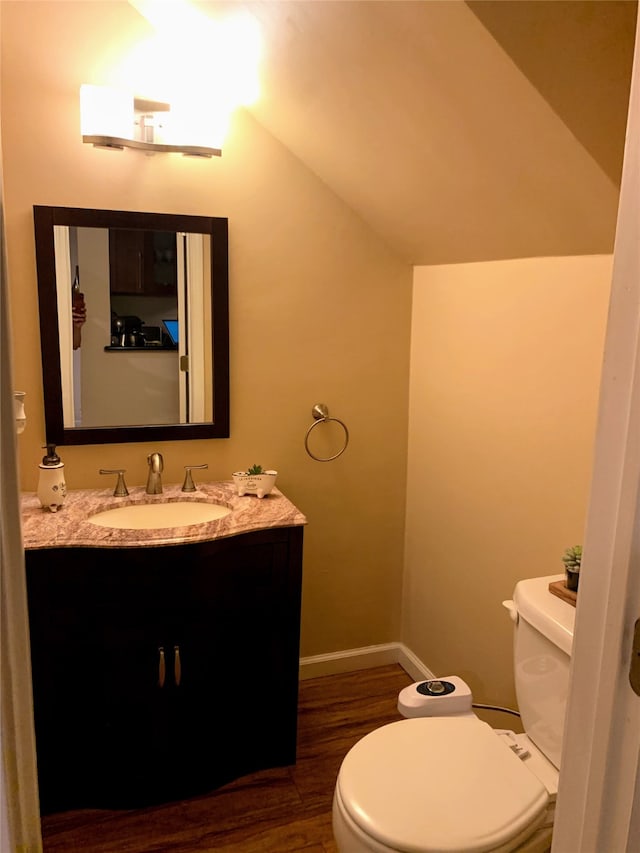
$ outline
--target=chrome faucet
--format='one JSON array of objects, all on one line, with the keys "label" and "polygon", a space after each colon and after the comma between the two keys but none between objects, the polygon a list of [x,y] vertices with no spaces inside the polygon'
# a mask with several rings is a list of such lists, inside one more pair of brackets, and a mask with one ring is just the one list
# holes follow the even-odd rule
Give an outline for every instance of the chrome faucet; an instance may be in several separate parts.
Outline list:
[{"label": "chrome faucet", "polygon": [[148,455],[147,460],[149,466],[149,470],[146,491],[147,494],[162,494],[162,488],[161,474],[163,470],[163,457],[159,452],[155,452]]}]

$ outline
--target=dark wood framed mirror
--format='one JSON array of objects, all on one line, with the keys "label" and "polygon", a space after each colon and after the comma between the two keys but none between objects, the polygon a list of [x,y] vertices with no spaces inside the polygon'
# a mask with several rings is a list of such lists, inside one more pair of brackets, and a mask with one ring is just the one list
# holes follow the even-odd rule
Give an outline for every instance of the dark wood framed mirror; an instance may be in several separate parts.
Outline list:
[{"label": "dark wood framed mirror", "polygon": [[47,443],[69,445],[229,437],[228,226],[227,218],[44,206],[34,206],[34,218],[46,432]]}]

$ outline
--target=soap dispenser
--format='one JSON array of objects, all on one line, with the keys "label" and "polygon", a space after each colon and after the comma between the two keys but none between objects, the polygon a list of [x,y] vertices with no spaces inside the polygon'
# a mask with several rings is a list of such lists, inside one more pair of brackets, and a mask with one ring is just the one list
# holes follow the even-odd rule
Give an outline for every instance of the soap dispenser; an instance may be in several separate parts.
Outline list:
[{"label": "soap dispenser", "polygon": [[64,475],[64,464],[56,452],[55,444],[46,444],[47,455],[43,457],[42,462],[39,466],[40,472],[37,494],[43,508],[55,512],[62,506],[66,495],[66,485]]}]

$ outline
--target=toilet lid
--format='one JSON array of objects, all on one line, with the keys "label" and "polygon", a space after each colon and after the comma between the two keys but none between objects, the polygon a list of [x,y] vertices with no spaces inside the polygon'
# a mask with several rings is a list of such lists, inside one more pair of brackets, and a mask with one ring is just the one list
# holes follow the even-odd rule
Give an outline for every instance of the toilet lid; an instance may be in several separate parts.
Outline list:
[{"label": "toilet lid", "polygon": [[529,828],[534,828],[544,815],[548,800],[546,788],[487,724],[471,715],[462,717],[438,717],[409,719],[383,726],[366,736],[353,747],[344,759],[338,778],[338,791],[345,810],[364,833],[385,845],[404,853],[458,852],[486,853],[500,848]]}]

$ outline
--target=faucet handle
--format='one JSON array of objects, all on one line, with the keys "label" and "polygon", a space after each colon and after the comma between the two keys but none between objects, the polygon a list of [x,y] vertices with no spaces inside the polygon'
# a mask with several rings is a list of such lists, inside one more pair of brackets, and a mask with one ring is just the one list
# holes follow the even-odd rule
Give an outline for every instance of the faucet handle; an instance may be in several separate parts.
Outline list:
[{"label": "faucet handle", "polygon": [[186,471],[184,482],[182,488],[182,492],[192,492],[196,491],[196,487],[192,477],[191,471],[194,469],[207,469],[209,464],[202,464],[200,465],[184,466]]},{"label": "faucet handle", "polygon": [[125,469],[99,469],[99,474],[117,474],[117,480],[114,492],[114,496],[122,497],[129,495],[124,478]]}]

